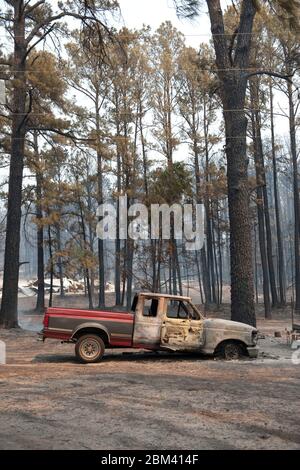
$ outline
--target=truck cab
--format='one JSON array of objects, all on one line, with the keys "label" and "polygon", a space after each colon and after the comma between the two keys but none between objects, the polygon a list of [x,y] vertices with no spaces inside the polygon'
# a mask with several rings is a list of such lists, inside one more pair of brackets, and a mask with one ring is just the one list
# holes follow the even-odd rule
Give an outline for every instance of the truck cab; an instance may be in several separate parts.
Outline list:
[{"label": "truck cab", "polygon": [[133,303],[133,308],[135,311],[135,322],[133,338],[133,347],[138,348],[161,349],[177,351],[189,351],[198,350],[205,343],[204,326],[204,318],[191,301],[190,297],[178,296],[173,296],[161,294],[151,294],[143,293],[136,296]]}]

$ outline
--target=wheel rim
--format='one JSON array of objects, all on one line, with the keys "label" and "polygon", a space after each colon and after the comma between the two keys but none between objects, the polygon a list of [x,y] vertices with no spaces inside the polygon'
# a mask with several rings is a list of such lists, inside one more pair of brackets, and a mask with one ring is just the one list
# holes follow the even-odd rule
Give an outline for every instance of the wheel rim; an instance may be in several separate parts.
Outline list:
[{"label": "wheel rim", "polygon": [[83,340],[80,346],[80,355],[85,359],[92,360],[96,358],[99,354],[101,350],[100,351],[100,346],[98,342],[92,338],[85,338],[87,339]]},{"label": "wheel rim", "polygon": [[239,359],[240,356],[240,352],[238,346],[234,344],[227,344],[225,350],[225,357],[230,360]]}]

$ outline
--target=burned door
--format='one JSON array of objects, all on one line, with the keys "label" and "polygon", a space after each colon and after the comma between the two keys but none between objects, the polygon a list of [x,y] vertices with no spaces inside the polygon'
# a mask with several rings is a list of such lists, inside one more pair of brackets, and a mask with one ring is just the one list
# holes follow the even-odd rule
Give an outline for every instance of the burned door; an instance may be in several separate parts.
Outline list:
[{"label": "burned door", "polygon": [[135,320],[133,340],[133,346],[137,348],[154,349],[159,349],[160,345],[161,329],[163,309],[163,298],[140,295],[135,312]]},{"label": "burned door", "polygon": [[203,322],[198,313],[189,302],[181,300],[176,300],[166,299],[164,311],[164,317],[161,332],[161,347],[177,350],[182,350],[189,351],[198,350],[204,343],[204,327]]}]

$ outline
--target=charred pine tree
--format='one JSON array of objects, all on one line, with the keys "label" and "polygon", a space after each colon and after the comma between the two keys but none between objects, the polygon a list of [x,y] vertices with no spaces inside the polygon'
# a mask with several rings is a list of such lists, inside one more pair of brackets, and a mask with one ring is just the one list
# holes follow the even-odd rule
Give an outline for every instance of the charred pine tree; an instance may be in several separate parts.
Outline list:
[{"label": "charred pine tree", "polygon": [[80,2],[58,2],[58,12],[53,12],[50,4],[43,1],[38,1],[33,4],[23,0],[5,0],[4,5],[8,6],[8,11],[1,15],[1,20],[13,39],[13,72],[11,118],[11,151],[8,196],[6,234],[2,299],[0,314],[0,327],[13,328],[18,326],[18,294],[20,239],[23,173],[25,152],[25,140],[28,118],[31,112],[32,104],[32,98],[27,85],[27,63],[30,52],[50,35],[61,31],[60,21],[68,17],[75,18],[87,27],[96,23],[99,36],[108,30],[104,17],[106,12],[115,10],[118,5],[113,1],[105,5],[94,2],[85,2],[85,6]]},{"label": "charred pine tree", "polygon": [[36,176],[36,212],[37,234],[37,298],[35,310],[40,313],[44,312],[45,304],[45,289],[44,266],[44,239],[43,208],[42,204],[43,194],[43,175],[42,170],[40,167],[40,163],[38,143],[38,136],[36,130],[34,133],[34,154],[36,165],[35,178]]},{"label": "charred pine tree", "polygon": [[239,24],[236,33],[233,38],[233,48],[228,45],[221,5],[219,0],[211,0],[207,2],[211,24],[211,28],[216,56],[216,64],[220,84],[224,115],[226,138],[226,145],[228,188],[228,198],[231,239],[230,243],[231,261],[231,314],[232,320],[239,321],[252,325],[256,324],[254,301],[251,230],[249,211],[249,193],[247,169],[248,163],[246,148],[247,119],[245,113],[245,101],[248,77],[247,72],[249,67],[251,48],[251,34],[256,11],[255,2],[243,1],[241,5]]},{"label": "charred pine tree", "polygon": [[271,139],[272,164],[273,178],[273,186],[274,198],[275,212],[276,228],[277,240],[278,262],[278,270],[279,292],[279,298],[280,306],[284,306],[286,302],[286,288],[285,265],[285,261],[283,245],[283,241],[281,225],[280,202],[279,198],[278,179],[277,158],[276,154],[275,133],[274,123],[273,92],[272,82],[271,79],[269,84],[270,106],[270,117]]},{"label": "charred pine tree", "polygon": [[21,0],[10,2],[13,7],[13,35],[14,39],[13,78],[13,98],[11,118],[12,122],[11,135],[11,151],[9,181],[5,249],[3,282],[2,299],[0,317],[0,327],[9,328],[13,328],[18,326],[18,314],[17,310],[18,300],[19,262],[21,214],[23,169],[24,162],[26,126],[27,114],[29,110],[26,101],[27,96],[26,61],[27,46],[25,36],[25,2]]},{"label": "charred pine tree", "polygon": [[294,100],[293,86],[291,82],[288,82],[287,87],[289,102],[289,120],[290,142],[290,146],[293,170],[293,183],[294,205],[294,244],[295,266],[295,310],[299,315],[300,311],[300,210],[299,187],[298,165],[296,135],[296,120]]}]

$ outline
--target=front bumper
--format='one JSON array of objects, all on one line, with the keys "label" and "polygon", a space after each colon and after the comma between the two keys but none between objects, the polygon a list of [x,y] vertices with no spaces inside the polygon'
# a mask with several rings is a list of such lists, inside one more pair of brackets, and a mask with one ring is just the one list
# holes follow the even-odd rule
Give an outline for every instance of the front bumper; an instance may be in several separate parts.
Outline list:
[{"label": "front bumper", "polygon": [[247,347],[248,354],[250,358],[257,358],[258,356],[259,351],[259,347],[255,346],[250,346],[252,347]]}]

